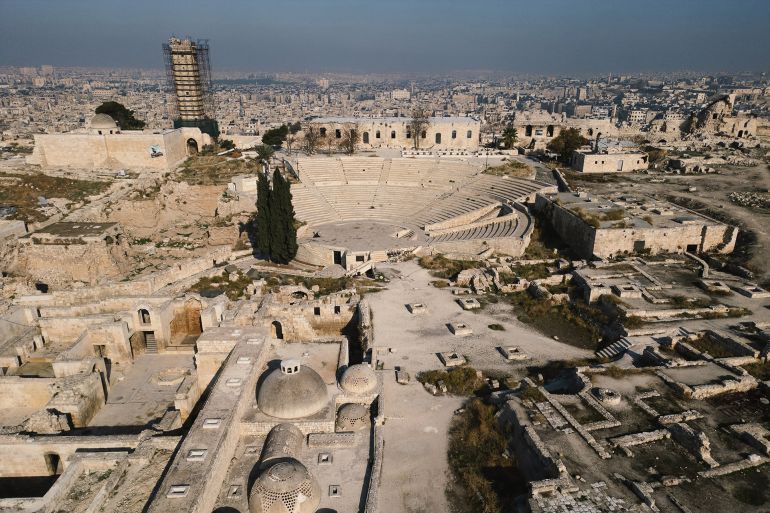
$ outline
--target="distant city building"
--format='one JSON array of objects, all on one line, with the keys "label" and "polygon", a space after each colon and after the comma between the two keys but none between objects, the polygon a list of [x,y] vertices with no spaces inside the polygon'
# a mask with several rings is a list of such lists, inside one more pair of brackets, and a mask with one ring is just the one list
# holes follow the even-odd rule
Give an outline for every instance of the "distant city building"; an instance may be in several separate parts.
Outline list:
[{"label": "distant city building", "polygon": [[430,117],[428,127],[420,134],[412,134],[410,124],[412,118],[402,117],[365,118],[345,117],[327,117],[315,119],[312,123],[318,127],[322,136],[334,139],[342,139],[347,128],[354,127],[360,135],[358,146],[362,149],[376,149],[383,148],[409,150],[414,148],[414,137],[421,137],[419,148],[427,151],[456,149],[475,151],[479,149],[480,120],[470,117]]},{"label": "distant city building", "polygon": [[391,93],[391,98],[395,100],[407,100],[407,101],[411,99],[411,94],[409,90],[405,89],[396,89],[398,90],[393,90]]},{"label": "distant city building", "polygon": [[209,58],[209,48],[207,40],[193,41],[189,39],[182,40],[172,37],[167,44],[163,45],[168,82],[174,93],[174,101],[172,105],[172,116],[175,128],[186,127],[198,127],[203,132],[215,137],[219,134],[217,123],[213,118],[214,111]]}]

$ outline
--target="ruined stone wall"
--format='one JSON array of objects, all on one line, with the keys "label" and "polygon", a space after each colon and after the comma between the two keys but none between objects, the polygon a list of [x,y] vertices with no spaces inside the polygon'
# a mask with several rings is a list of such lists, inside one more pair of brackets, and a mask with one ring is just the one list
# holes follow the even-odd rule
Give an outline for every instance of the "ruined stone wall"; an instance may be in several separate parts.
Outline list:
[{"label": "ruined stone wall", "polygon": [[55,393],[47,406],[60,412],[68,414],[74,427],[85,427],[93,417],[105,403],[105,396],[100,375],[96,372],[71,376],[58,380],[55,385]]},{"label": "ruined stone wall", "polygon": [[45,458],[46,453],[59,455],[66,471],[70,459],[78,450],[103,450],[111,448],[133,448],[138,445],[139,437],[130,435],[92,436],[36,436],[0,435],[0,467],[3,476],[18,476],[25,477],[50,475]]},{"label": "ruined stone wall", "polygon": [[596,231],[575,215],[568,211],[555,205],[543,196],[538,194],[535,200],[534,210],[551,225],[561,238],[565,241],[583,258],[591,258],[594,253],[594,244],[596,235]]},{"label": "ruined stone wall", "polygon": [[596,173],[627,172],[646,169],[649,167],[646,154],[642,153],[599,154],[589,154],[578,152],[574,152],[571,166],[578,171],[585,173]]},{"label": "ruined stone wall", "polygon": [[218,203],[226,187],[218,185],[191,185],[185,182],[168,182],[163,184],[153,200],[127,201],[115,206],[108,216],[108,221],[120,223],[126,233],[138,238],[155,236],[161,230],[183,224],[192,224],[197,218],[213,219],[217,214]]},{"label": "ruined stone wall", "polygon": [[64,245],[52,244],[27,244],[21,245],[16,265],[17,270],[27,275],[31,278],[49,284],[63,284],[73,281],[79,281],[94,285],[106,279],[118,277],[127,271],[129,264],[127,256],[127,244],[122,241],[117,244],[97,243]]},{"label": "ruined stone wall", "polygon": [[648,228],[643,230],[628,228],[598,229],[595,234],[594,252],[597,256],[606,257],[627,252],[633,254],[635,241],[645,241],[645,250],[649,249],[652,254],[664,252],[680,253],[686,250],[688,245],[696,245],[698,252],[713,251],[726,240],[733,242],[719,251],[729,253],[734,247],[734,239],[730,236],[733,228],[726,225],[708,225],[702,224],[683,225],[678,227]]},{"label": "ruined stone wall", "polygon": [[708,224],[714,222],[705,219],[700,223],[669,227],[639,229],[635,228],[615,228],[595,229],[569,210],[552,203],[542,195],[536,195],[535,211],[549,222],[559,235],[564,240],[584,258],[590,258],[594,255],[601,257],[608,257],[624,253],[634,253],[636,241],[644,241],[644,248],[653,254],[664,252],[680,253],[686,250],[688,245],[697,245],[697,251],[719,251],[726,254],[733,250],[737,236],[737,229],[723,224]]},{"label": "ruined stone wall", "polygon": [[56,382],[54,378],[24,378],[15,376],[0,377],[0,408],[43,408],[50,400],[53,395],[52,385]]}]

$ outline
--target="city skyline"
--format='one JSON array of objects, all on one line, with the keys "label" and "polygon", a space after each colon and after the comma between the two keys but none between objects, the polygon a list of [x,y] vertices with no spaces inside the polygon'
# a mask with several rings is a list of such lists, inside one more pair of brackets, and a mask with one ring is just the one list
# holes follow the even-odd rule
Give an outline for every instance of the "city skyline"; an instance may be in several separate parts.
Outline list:
[{"label": "city skyline", "polygon": [[[770,19],[770,4],[756,0],[743,0],[727,3],[711,1],[641,2],[592,0],[578,4],[561,0],[551,0],[531,5],[516,1],[486,0],[477,5],[464,2],[429,0],[416,5],[400,0],[376,6],[361,6],[351,0],[332,0],[324,4],[292,0],[276,5],[235,0],[224,4],[133,1],[130,11],[115,2],[74,1],[65,4],[43,0],[23,2],[0,1],[0,66],[25,66],[45,64],[68,67],[162,68],[160,45],[172,34],[209,39],[215,49],[212,55],[216,70],[243,70],[259,72],[402,73],[445,73],[480,70],[542,75],[557,74],[647,73],[689,70],[705,72],[761,71],[770,67],[765,50],[770,47],[770,33],[766,29],[766,20]],[[693,8],[698,10],[697,24],[692,16]]]}]

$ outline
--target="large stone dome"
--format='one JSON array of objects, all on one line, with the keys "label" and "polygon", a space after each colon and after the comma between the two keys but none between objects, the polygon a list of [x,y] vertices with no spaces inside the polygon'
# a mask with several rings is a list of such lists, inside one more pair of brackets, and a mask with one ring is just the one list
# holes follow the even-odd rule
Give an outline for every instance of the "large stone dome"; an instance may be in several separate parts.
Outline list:
[{"label": "large stone dome", "polygon": [[340,385],[343,390],[350,393],[360,395],[365,395],[373,393],[377,387],[377,380],[375,372],[366,364],[356,364],[347,368],[344,372],[340,380]]},{"label": "large stone dome", "polygon": [[91,129],[116,129],[117,127],[115,120],[106,114],[101,113],[95,115],[91,118],[90,125]]},{"label": "large stone dome", "polygon": [[284,419],[295,419],[309,416],[316,413],[327,406],[328,401],[327,388],[321,377],[312,368],[301,366],[299,360],[283,360],[280,369],[275,369],[265,378],[260,387],[257,396],[257,402],[259,407],[264,413],[273,417]]},{"label": "large stone dome", "polygon": [[317,482],[302,463],[292,458],[272,465],[260,474],[255,481],[249,496],[249,513],[314,513],[320,502],[320,488]]}]

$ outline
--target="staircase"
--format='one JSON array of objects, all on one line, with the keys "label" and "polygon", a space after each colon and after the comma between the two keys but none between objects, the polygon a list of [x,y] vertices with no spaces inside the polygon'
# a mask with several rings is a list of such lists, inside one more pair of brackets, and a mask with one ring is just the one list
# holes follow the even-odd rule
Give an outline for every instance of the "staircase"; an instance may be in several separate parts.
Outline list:
[{"label": "staircase", "polygon": [[623,338],[618,341],[601,350],[596,352],[597,357],[609,359],[613,359],[625,352],[625,350],[633,344],[631,341],[626,338]]},{"label": "staircase", "polygon": [[155,334],[151,332],[145,333],[146,353],[151,354],[157,354],[158,352],[157,347],[157,343],[155,338]]}]

